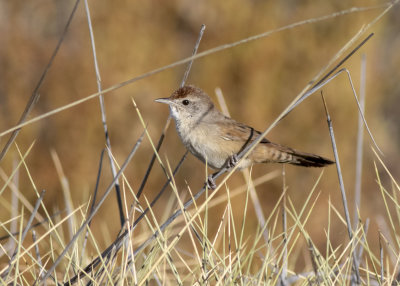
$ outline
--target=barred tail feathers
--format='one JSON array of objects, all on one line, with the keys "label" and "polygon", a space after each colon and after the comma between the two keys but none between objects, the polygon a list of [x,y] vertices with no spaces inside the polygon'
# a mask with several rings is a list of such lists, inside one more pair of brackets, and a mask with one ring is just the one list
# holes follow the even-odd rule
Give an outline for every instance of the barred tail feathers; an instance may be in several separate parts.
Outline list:
[{"label": "barred tail feathers", "polygon": [[273,162],[278,163],[287,163],[289,164],[307,167],[323,167],[335,163],[334,161],[328,159],[321,156],[309,153],[301,152],[288,147],[273,143],[270,142],[266,143],[262,143],[258,145],[250,156],[251,156],[254,161],[262,163],[269,163]]}]

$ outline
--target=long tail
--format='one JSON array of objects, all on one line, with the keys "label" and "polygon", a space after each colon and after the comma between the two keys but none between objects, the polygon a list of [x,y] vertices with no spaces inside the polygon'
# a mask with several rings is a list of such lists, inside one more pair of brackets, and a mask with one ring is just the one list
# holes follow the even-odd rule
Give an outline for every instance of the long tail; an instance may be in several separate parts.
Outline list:
[{"label": "long tail", "polygon": [[[271,142],[259,144],[259,147],[254,150],[254,157],[255,161],[269,163],[267,162],[286,163],[300,166],[309,167],[323,167],[335,163],[335,162],[321,156],[309,153],[301,152],[288,147],[277,144]],[[263,158],[263,160],[259,159]]]},{"label": "long tail", "polygon": [[288,163],[290,164],[302,166],[307,167],[322,167],[335,163],[335,162],[325,158],[318,155],[300,152],[295,151],[297,152],[293,154],[292,153],[293,159],[289,162]]}]

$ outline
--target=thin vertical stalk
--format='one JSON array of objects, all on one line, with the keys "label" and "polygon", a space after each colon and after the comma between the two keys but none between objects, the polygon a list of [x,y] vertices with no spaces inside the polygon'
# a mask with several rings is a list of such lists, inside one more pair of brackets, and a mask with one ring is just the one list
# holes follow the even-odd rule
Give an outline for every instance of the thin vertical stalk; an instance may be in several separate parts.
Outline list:
[{"label": "thin vertical stalk", "polygon": [[[113,178],[115,178],[117,173],[115,165],[113,159],[111,146],[107,124],[106,114],[104,102],[104,98],[102,94],[101,78],[98,66],[96,51],[94,36],[91,20],[90,12],[87,0],[85,0],[85,9],[87,17],[89,29],[93,57],[94,61],[94,65],[97,83],[98,92],[100,93],[99,98],[100,107],[101,113],[101,118],[105,136],[108,157],[110,162],[111,170]],[[125,216],[123,210],[121,195],[120,186],[118,177],[115,182],[115,188],[120,218],[121,227],[123,227],[125,220]]]},{"label": "thin vertical stalk", "polygon": [[[342,174],[341,168],[338,155],[336,143],[333,130],[332,123],[322,91],[321,94],[326,114],[328,126],[332,144],[332,147],[336,164],[337,171],[340,188],[342,199],[345,215],[346,224],[349,237],[350,241],[354,246],[353,236],[348,206],[345,190]],[[353,260],[353,267],[354,273],[356,277],[356,284],[360,284],[360,276],[358,266],[358,262],[355,251],[352,248],[351,252]],[[353,285],[353,278],[350,284]]]},{"label": "thin vertical stalk", "polygon": [[361,200],[361,186],[362,172],[363,150],[363,138],[364,130],[363,121],[361,113],[365,114],[364,112],[365,108],[366,84],[366,57],[364,53],[362,56],[361,65],[360,88],[360,100],[361,114],[359,112],[358,123],[357,143],[356,158],[356,166],[355,189],[355,196],[354,216],[353,226],[356,230],[358,223],[358,213]]}]

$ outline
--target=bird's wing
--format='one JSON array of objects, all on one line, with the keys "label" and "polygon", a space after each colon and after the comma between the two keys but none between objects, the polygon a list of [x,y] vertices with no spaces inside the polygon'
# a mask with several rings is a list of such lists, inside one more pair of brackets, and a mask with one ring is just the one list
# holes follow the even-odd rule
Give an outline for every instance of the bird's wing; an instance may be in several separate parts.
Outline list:
[{"label": "bird's wing", "polygon": [[[252,142],[259,137],[261,133],[253,128],[244,124],[237,122],[230,118],[226,117],[225,120],[221,121],[218,125],[220,129],[219,133],[224,140],[229,141],[243,142],[244,146]],[[270,141],[264,138],[259,142],[264,143],[270,143]]]}]

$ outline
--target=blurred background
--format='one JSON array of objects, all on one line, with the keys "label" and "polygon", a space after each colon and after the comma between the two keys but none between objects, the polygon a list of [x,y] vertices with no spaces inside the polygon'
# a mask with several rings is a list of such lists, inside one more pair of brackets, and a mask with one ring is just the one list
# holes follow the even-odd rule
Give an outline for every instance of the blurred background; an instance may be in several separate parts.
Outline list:
[{"label": "blurred background", "polygon": [[[103,89],[191,55],[202,23],[207,27],[199,48],[202,51],[303,20],[327,15],[354,7],[376,7],[371,9],[297,27],[195,60],[187,82],[202,87],[216,102],[215,87],[221,88],[232,117],[263,131],[307,84],[356,33],[384,10],[384,1],[190,1],[89,1]],[[50,211],[66,208],[61,185],[50,151],[58,155],[76,206],[83,204],[93,195],[101,152],[105,142],[98,99],[94,99],[23,128],[16,141],[23,154],[34,141],[34,146],[26,160],[29,173],[23,167],[19,175],[18,188],[33,203],[36,198],[31,179],[39,190],[47,190],[44,201]],[[12,1],[0,0],[0,130],[4,131],[16,124],[56,45],[74,5],[74,1]],[[366,118],[379,146],[384,154],[383,159],[395,177],[399,178],[399,114],[400,10],[398,4],[367,32],[375,32],[374,37],[345,64],[351,74],[355,87],[359,92],[361,55],[365,54],[367,59]],[[132,97],[139,106],[153,140],[157,141],[168,115],[168,107],[154,102],[156,98],[169,96],[179,85],[186,67],[182,65],[136,82],[107,94],[105,100],[110,139],[115,158],[121,165],[143,130],[132,102]],[[39,91],[40,97],[29,119],[81,98],[97,92],[88,26],[83,1],[81,1],[61,48]],[[319,94],[314,94],[289,114],[268,136],[269,140],[303,151],[333,158],[324,110]],[[323,88],[333,122],[349,203],[353,207],[358,112],[347,77],[343,74]],[[384,204],[378,187],[370,138],[365,133],[361,209],[361,219],[371,218],[370,236],[372,245],[377,243],[380,218],[385,217]],[[317,245],[324,245],[328,214],[326,210],[330,200],[339,211],[343,212],[335,166],[326,169],[314,195],[321,193],[307,227]],[[300,209],[322,170],[287,166],[285,170],[288,193],[296,208]],[[119,230],[116,201],[114,192],[94,220],[93,228],[101,246],[106,246]],[[201,187],[205,179],[205,166],[190,154],[176,178],[182,196],[188,197],[187,184],[194,192]],[[138,189],[153,152],[149,140],[145,139],[125,174],[134,191]],[[266,217],[282,193],[282,176],[256,187]],[[185,151],[172,124],[159,154],[174,167]],[[166,181],[160,166],[156,163],[144,193],[151,200]],[[14,144],[0,164],[3,184],[20,158]],[[332,242],[341,243],[348,233],[336,216],[332,221]],[[282,169],[280,165],[258,165],[253,168],[253,179],[269,172]],[[106,158],[99,188],[101,194],[111,181],[109,162]],[[234,213],[240,223],[245,195],[233,199]],[[231,189],[244,183],[243,176],[237,172],[227,181]],[[163,202],[173,195],[170,188],[155,208],[156,213],[163,214]],[[382,182],[390,189],[389,177],[378,167]],[[10,218],[10,211],[3,208],[0,212],[2,222]],[[9,200],[11,191],[7,188],[2,195],[2,200]],[[256,229],[253,207],[249,211],[250,220]],[[7,134],[1,138],[1,147],[9,139]],[[221,215],[223,206],[210,211]],[[104,236],[104,228],[109,229],[109,237]],[[211,233],[216,226],[210,225]]]}]

